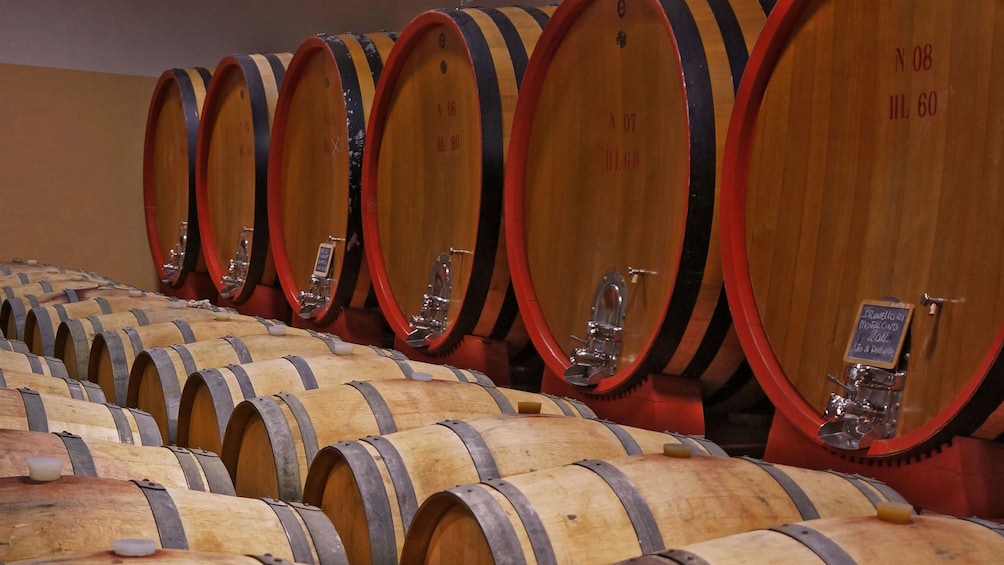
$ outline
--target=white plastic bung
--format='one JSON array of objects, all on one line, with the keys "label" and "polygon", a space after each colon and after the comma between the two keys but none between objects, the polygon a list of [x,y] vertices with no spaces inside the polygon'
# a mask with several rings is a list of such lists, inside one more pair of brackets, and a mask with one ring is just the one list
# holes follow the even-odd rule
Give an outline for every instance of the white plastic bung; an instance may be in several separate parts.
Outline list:
[{"label": "white plastic bung", "polygon": [[114,541],[113,549],[116,555],[126,557],[140,557],[153,555],[156,551],[156,543],[150,539],[120,539]]},{"label": "white plastic bung", "polygon": [[353,354],[354,350],[353,344],[346,342],[338,342],[333,345],[333,353],[337,355],[343,355],[341,356],[349,355]]},{"label": "white plastic bung", "polygon": [[61,476],[62,459],[50,456],[35,456],[28,458],[29,476],[30,479],[41,482],[49,482],[57,480]]}]

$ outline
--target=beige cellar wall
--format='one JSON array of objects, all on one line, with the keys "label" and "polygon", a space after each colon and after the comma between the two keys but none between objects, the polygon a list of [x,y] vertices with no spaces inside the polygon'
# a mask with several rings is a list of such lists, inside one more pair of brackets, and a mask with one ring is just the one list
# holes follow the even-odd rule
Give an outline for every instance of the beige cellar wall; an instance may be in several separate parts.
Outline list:
[{"label": "beige cellar wall", "polygon": [[142,193],[142,161],[146,114],[156,78],[5,64],[0,66],[0,123],[0,190],[4,217],[1,224],[0,259],[31,258],[61,266],[91,270],[120,282],[152,290],[157,286],[146,237]]}]

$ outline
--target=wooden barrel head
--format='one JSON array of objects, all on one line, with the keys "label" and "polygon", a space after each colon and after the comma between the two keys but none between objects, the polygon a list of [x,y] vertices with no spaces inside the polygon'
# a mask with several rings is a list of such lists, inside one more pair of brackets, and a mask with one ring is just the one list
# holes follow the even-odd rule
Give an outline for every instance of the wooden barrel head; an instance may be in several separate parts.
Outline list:
[{"label": "wooden barrel head", "polygon": [[245,279],[233,292],[231,298],[237,303],[246,301],[257,284],[272,284],[274,277],[274,266],[269,249],[266,197],[270,128],[280,87],[291,53],[229,56],[220,61],[211,80],[204,105],[198,139],[196,192],[200,233],[209,275],[221,292],[227,286],[220,280],[228,273],[230,260],[235,257],[244,228],[254,229],[247,237],[246,261],[248,265]]},{"label": "wooden barrel head", "polygon": [[452,281],[444,333],[429,343],[429,353],[442,353],[466,335],[505,338],[516,317],[515,300],[506,300],[509,276],[501,229],[501,214],[505,151],[523,69],[551,9],[483,9],[439,10],[424,13],[407,25],[391,53],[377,89],[364,160],[363,207],[367,257],[380,305],[394,332],[403,338],[412,330],[408,318],[420,312],[434,265],[442,253],[450,257]]},{"label": "wooden barrel head", "polygon": [[347,34],[309,38],[302,43],[291,59],[277,104],[271,144],[268,195],[270,240],[277,273],[288,302],[294,310],[300,310],[299,293],[310,288],[319,245],[337,237],[331,268],[334,284],[328,304],[311,315],[319,323],[335,318],[342,307],[363,307],[371,289],[362,244],[362,220],[360,208],[361,172],[366,124],[380,72],[396,38],[394,34],[374,33],[365,35]]},{"label": "wooden barrel head", "polygon": [[[1004,147],[1004,85],[993,69],[1004,37],[998,2],[840,2],[785,2],[758,42],[739,94],[727,148],[722,232],[725,273],[743,346],[764,389],[787,419],[815,440],[829,393],[838,391],[825,375],[840,374],[862,300],[888,297],[917,306],[905,345],[909,356],[896,436],[873,444],[864,457],[903,457],[931,449],[960,434],[995,440],[1004,432],[1000,404],[1004,397],[1004,291],[1004,231],[1000,155]],[[920,301],[925,293],[945,299],[932,316]]]},{"label": "wooden barrel head", "polygon": [[200,114],[212,71],[199,67],[188,69],[173,69],[163,72],[155,88],[148,115],[144,151],[144,199],[148,240],[154,264],[160,278],[169,275],[163,266],[171,258],[171,251],[179,244],[179,229],[182,222],[187,222],[187,244],[182,250],[186,256],[180,270],[171,278],[172,287],[182,283],[186,272],[200,268],[204,270],[204,264],[200,266],[201,253],[195,193],[196,187],[195,177],[196,153]]},{"label": "wooden barrel head", "polygon": [[679,2],[670,7],[654,1],[582,0],[559,5],[530,62],[517,107],[506,177],[506,236],[517,299],[535,345],[550,369],[561,376],[578,344],[571,336],[584,337],[596,287],[605,274],[616,270],[627,280],[626,312],[615,374],[596,385],[595,394],[620,390],[651,372],[703,378],[706,397],[723,386],[743,361],[734,338],[723,291],[717,239],[717,198],[722,148],[735,91],[747,54],[766,18],[760,2],[745,0],[717,3]]}]

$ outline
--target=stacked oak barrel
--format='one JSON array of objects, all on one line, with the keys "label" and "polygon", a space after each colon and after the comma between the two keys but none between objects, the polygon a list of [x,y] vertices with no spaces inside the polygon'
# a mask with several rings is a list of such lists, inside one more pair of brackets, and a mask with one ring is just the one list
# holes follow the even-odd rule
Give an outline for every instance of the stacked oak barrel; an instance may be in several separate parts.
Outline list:
[{"label": "stacked oak barrel", "polygon": [[[22,262],[5,263],[0,352],[2,452],[0,560],[44,559],[221,559],[323,563],[726,563],[760,554],[764,561],[848,563],[903,558],[991,561],[1004,545],[1004,528],[989,520],[915,514],[916,481],[810,469],[823,460],[900,469],[903,476],[962,438],[993,444],[979,452],[999,462],[1001,386],[1001,222],[997,158],[1002,138],[993,82],[966,66],[992,60],[996,1],[926,6],[932,24],[916,23],[917,2],[705,0],[566,0],[555,8],[441,9],[420,14],[401,32],[308,37],[294,52],[227,56],[214,69],[168,70],[156,87],[149,118],[144,183],[151,252],[163,279],[162,295],[125,287],[95,275]],[[907,338],[910,368],[895,437],[840,450],[819,435],[828,382],[862,298],[930,297]],[[760,422],[778,412],[805,466],[757,459],[698,435],[722,422]],[[537,382],[517,381],[508,370],[533,357],[545,367]],[[970,209],[948,194],[963,189],[986,202]],[[980,243],[977,258],[951,251]],[[873,52],[888,54],[889,69],[871,61]]]}]

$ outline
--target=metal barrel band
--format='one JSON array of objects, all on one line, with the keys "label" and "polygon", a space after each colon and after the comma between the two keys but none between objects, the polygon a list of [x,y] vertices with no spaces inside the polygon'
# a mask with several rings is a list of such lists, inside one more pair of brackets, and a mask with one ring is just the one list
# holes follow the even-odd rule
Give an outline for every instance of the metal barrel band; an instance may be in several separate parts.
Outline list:
[{"label": "metal barrel band", "polygon": [[179,512],[169,492],[161,485],[144,479],[131,481],[141,489],[147,500],[155,522],[157,526],[159,536],[162,547],[172,549],[189,549],[187,538]]},{"label": "metal barrel band", "polygon": [[312,540],[314,549],[318,557],[319,565],[349,565],[343,542],[329,519],[320,508],[309,504],[288,501],[288,505],[298,513],[305,526]]},{"label": "metal barrel band", "polygon": [[41,396],[38,392],[26,387],[22,387],[17,389],[21,395],[29,430],[34,431],[49,432],[46,410]]},{"label": "metal barrel band", "polygon": [[804,520],[816,519],[820,518],[820,514],[811,500],[802,488],[789,476],[779,468],[765,461],[746,456],[743,456],[738,458],[752,463],[758,466],[774,478],[787,494]]},{"label": "metal barrel band", "polygon": [[359,488],[369,534],[371,559],[372,563],[398,563],[396,544],[386,543],[395,538],[390,499],[386,489],[382,488],[382,481],[378,467],[370,453],[359,440],[350,442],[340,442],[332,446],[339,452],[350,468]]},{"label": "metal barrel band", "polygon": [[352,387],[359,391],[368,404],[377,423],[380,435],[384,435],[398,431],[393,416],[387,403],[372,384],[366,381],[354,381],[347,383]]},{"label": "metal barrel band", "polygon": [[271,508],[279,520],[287,536],[294,561],[300,563],[313,563],[313,554],[310,542],[296,517],[292,508],[285,502],[266,497],[261,499]]},{"label": "metal barrel band", "polygon": [[91,452],[85,441],[78,435],[65,431],[54,433],[63,443],[69,457],[74,476],[86,476],[97,477],[96,469]]},{"label": "metal barrel band", "polygon": [[163,446],[172,452],[178,461],[186,480],[189,490],[206,491],[206,486],[202,479],[199,468],[193,454],[189,450],[185,448],[172,445]]},{"label": "metal barrel band", "polygon": [[615,435],[622,445],[627,455],[641,455],[643,451],[635,439],[623,426],[607,420],[597,420],[601,423]]},{"label": "metal barrel band", "polygon": [[316,434],[309,414],[299,399],[295,396],[286,392],[279,392],[275,396],[279,398],[287,405],[295,420],[300,431],[301,438],[307,462],[311,462],[314,458],[319,450],[319,446]]},{"label": "metal barrel band", "polygon": [[302,357],[295,355],[287,355],[283,358],[288,361],[296,370],[301,380],[304,390],[313,390],[319,387],[316,377],[309,363]]},{"label": "metal barrel band", "polygon": [[496,462],[492,455],[489,447],[477,430],[467,422],[462,420],[446,420],[438,423],[454,432],[465,446],[478,472],[479,480],[484,481],[500,478],[500,473]]},{"label": "metal barrel band", "polygon": [[598,460],[584,460],[574,464],[592,471],[605,481],[620,501],[626,512],[635,530],[643,553],[651,553],[663,549],[665,545],[659,527],[650,508],[633,483],[625,474],[612,464]]},{"label": "metal barrel band", "polygon": [[842,548],[836,543],[823,534],[813,529],[803,525],[792,525],[771,526],[770,530],[786,535],[800,543],[817,555],[827,565],[856,565],[856,561]]}]

